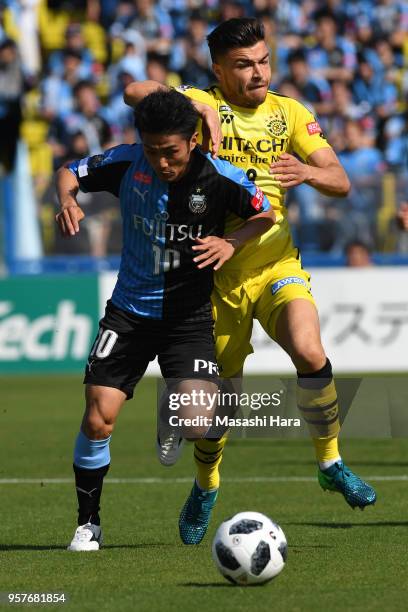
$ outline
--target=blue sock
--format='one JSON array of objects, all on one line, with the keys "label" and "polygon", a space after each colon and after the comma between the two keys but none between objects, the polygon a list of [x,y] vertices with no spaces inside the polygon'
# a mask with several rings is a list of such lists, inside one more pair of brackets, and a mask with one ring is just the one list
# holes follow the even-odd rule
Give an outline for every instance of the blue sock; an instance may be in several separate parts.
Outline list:
[{"label": "blue sock", "polygon": [[105,439],[99,440],[89,440],[81,430],[76,439],[74,454],[74,464],[78,467],[86,469],[95,469],[103,467],[110,464],[110,452],[109,445],[111,436]]},{"label": "blue sock", "polygon": [[110,458],[109,446],[110,436],[102,440],[89,440],[81,430],[77,436],[74,453],[74,468],[76,488],[78,503],[78,525],[82,525],[89,522],[100,526],[100,519],[99,515],[100,505],[100,500],[104,477],[109,470]]}]

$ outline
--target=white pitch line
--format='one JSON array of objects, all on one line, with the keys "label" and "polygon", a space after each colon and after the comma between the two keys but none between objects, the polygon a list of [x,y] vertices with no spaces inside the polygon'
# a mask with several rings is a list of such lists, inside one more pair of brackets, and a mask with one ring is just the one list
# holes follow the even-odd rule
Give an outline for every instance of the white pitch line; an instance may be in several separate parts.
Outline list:
[{"label": "white pitch line", "polygon": [[[222,483],[281,483],[290,482],[294,483],[307,482],[316,482],[316,477],[304,477],[298,476],[277,477],[244,477],[230,478],[226,477],[222,479]],[[110,484],[168,484],[191,483],[193,477],[165,478],[154,477],[150,478],[106,478],[103,483]],[[73,484],[74,480],[71,478],[1,478],[0,485],[7,484]],[[395,475],[385,476],[375,475],[373,476],[363,476],[368,481],[387,481],[391,482],[408,481],[408,475]]]}]

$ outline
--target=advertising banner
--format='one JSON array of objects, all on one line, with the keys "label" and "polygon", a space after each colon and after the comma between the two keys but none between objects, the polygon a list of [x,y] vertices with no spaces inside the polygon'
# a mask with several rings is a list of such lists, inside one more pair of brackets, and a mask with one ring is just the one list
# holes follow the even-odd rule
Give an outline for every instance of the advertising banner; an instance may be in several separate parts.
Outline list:
[{"label": "advertising banner", "polygon": [[96,275],[59,276],[40,276],[12,277],[0,281],[0,372],[4,373],[25,372],[23,373],[77,371],[83,369],[91,343],[96,333],[98,318],[98,284]]},{"label": "advertising banner", "polygon": [[[351,373],[356,372],[391,372],[408,371],[408,281],[408,269],[404,267],[345,268],[317,269],[310,270],[313,295],[318,306],[323,346],[333,365],[335,372]],[[274,343],[269,340],[260,325],[255,324],[252,342],[255,352],[246,361],[246,372],[258,373],[294,371],[288,356]]]},{"label": "advertising banner", "polygon": [[[321,325],[323,345],[336,373],[371,372],[393,372],[408,371],[408,267],[371,267],[369,268],[318,268],[310,270],[312,289],[318,307]],[[247,358],[245,366],[245,373],[293,373],[294,369],[290,359],[278,345],[269,339],[259,324],[255,321],[252,339],[254,353]],[[100,311],[103,315],[105,302],[111,295],[116,278],[116,273],[107,273],[100,276]],[[158,366],[149,367],[149,373],[159,373]]]},{"label": "advertising banner", "polygon": [[[96,333],[98,319],[103,315],[106,302],[111,295],[117,276],[115,271],[98,275],[67,275],[12,277],[0,281],[0,372],[11,372],[82,371],[92,341]],[[323,345],[337,373],[370,372],[408,372],[408,269],[404,267],[363,269],[311,269],[313,294],[318,305],[321,324]],[[254,353],[248,357],[245,366],[245,373],[293,373],[293,367],[289,358],[265,333],[255,321],[252,339]],[[158,366],[156,362],[149,367],[148,374],[159,374]]]}]

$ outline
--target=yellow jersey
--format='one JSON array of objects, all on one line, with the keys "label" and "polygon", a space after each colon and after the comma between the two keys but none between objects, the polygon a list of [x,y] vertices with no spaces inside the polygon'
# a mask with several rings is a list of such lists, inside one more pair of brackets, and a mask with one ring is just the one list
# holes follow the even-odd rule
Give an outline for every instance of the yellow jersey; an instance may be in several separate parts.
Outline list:
[{"label": "yellow jersey", "polygon": [[[218,156],[243,169],[251,180],[255,182],[267,196],[276,213],[277,223],[268,232],[244,245],[231,259],[223,265],[223,270],[232,269],[256,268],[279,260],[287,254],[293,247],[284,201],[286,190],[280,187],[269,171],[270,164],[278,160],[283,153],[295,153],[305,161],[313,152],[330,146],[324,137],[318,123],[312,113],[297,100],[269,91],[264,102],[256,108],[245,108],[228,103],[217,85],[203,92],[195,87],[183,85],[175,88],[193,100],[207,104],[216,110],[219,115],[223,137]],[[237,217],[231,214],[227,221],[225,233],[232,232],[244,223]]]}]

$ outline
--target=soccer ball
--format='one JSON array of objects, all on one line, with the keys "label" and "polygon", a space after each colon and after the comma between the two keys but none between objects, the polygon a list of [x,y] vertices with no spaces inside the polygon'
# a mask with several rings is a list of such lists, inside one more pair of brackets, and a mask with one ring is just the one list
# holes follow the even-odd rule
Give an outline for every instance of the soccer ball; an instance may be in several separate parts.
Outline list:
[{"label": "soccer ball", "polygon": [[261,584],[269,581],[281,572],[285,564],[287,556],[287,543],[286,538],[281,528],[269,518],[261,513],[248,511],[239,513],[223,522],[218,529],[213,540],[212,549],[213,558],[219,570],[223,576],[232,582],[239,585],[248,585]]}]

